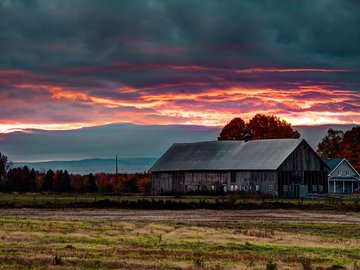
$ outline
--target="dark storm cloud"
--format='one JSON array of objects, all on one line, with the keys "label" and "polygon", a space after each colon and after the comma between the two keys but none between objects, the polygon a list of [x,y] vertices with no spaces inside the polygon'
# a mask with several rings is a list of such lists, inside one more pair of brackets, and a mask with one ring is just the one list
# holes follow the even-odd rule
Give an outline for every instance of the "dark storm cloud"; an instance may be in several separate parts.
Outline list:
[{"label": "dark storm cloud", "polygon": [[179,64],[198,64],[228,67],[232,56],[249,57],[249,63],[230,63],[231,67],[247,68],[257,61],[257,66],[316,67],[359,68],[359,58],[360,30],[356,26],[360,25],[360,4],[356,1],[286,1],[158,1],[151,0],[113,1],[60,1],[17,1],[1,0],[0,5],[0,42],[2,50],[8,54],[1,53],[1,67],[14,68],[45,69],[52,67],[93,66],[110,64],[116,61],[158,64],[164,63]]}]

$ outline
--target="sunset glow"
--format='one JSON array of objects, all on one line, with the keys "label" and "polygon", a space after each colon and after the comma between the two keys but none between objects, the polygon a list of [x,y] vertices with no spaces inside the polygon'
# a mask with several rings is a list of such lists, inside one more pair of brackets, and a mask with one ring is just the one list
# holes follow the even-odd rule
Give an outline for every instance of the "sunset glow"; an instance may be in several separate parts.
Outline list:
[{"label": "sunset glow", "polygon": [[[31,129],[63,130],[117,123],[130,123],[152,125],[183,124],[191,125],[222,126],[235,117],[241,117],[246,121],[258,113],[273,114],[295,125],[350,124],[360,124],[360,68],[359,49],[358,30],[351,27],[357,24],[359,17],[351,3],[343,3],[341,7],[346,15],[338,14],[339,7],[334,3],[306,3],[301,10],[281,6],[270,6],[254,1],[232,5],[224,3],[202,1],[196,5],[160,1],[101,4],[90,4],[81,1],[77,4],[62,5],[45,1],[29,6],[16,1],[0,2],[0,14],[7,14],[0,29],[0,134]],[[333,39],[337,34],[341,42]]]}]

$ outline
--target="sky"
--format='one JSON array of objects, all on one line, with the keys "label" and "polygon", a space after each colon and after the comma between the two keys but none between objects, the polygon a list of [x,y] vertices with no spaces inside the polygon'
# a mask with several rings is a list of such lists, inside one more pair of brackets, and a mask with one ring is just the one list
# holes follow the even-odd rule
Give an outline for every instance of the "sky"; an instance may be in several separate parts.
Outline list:
[{"label": "sky", "polygon": [[0,133],[31,129],[63,130],[117,123],[129,123],[149,125],[183,124],[213,126],[222,126],[235,117],[239,116],[247,120],[257,113],[274,114],[295,125],[348,124],[360,124],[360,0],[305,0],[299,1],[277,0],[226,0],[125,0],[121,1],[65,0],[40,0],[36,1],[0,0]]}]

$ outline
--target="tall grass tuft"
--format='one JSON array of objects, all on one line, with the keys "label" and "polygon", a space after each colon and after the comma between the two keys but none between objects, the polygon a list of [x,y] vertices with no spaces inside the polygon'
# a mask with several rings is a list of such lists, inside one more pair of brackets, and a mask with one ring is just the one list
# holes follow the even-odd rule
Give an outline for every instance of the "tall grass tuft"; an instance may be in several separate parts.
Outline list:
[{"label": "tall grass tuft", "polygon": [[268,261],[266,266],[266,270],[278,270],[278,268],[276,263],[274,263],[270,260],[271,261]]},{"label": "tall grass tuft", "polygon": [[63,260],[61,256],[56,254],[54,258],[55,265],[63,265]]}]

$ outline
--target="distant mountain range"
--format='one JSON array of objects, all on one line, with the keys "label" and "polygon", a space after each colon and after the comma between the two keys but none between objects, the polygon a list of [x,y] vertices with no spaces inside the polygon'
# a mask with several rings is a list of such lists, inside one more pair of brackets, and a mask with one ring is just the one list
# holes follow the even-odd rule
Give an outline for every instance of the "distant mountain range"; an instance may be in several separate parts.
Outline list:
[{"label": "distant mountain range", "polygon": [[[5,134],[0,134],[0,152],[8,156],[10,160],[16,161],[16,165],[28,165],[42,170],[61,168],[73,173],[104,172],[115,172],[114,158],[117,154],[119,158],[119,167],[129,172],[147,170],[174,142],[191,142],[216,140],[222,127],[215,127],[184,125],[145,125],[123,124],[112,124],[109,125],[63,131],[28,130],[24,132],[17,132]],[[315,150],[317,145],[326,134],[329,128],[345,130],[351,129],[354,125],[324,125],[320,126],[294,126]],[[35,163],[41,161],[52,161],[48,162]]]},{"label": "distant mountain range", "polygon": [[[22,167],[26,165],[29,167],[41,172],[45,172],[50,169],[55,170],[66,169],[69,173],[82,175],[91,173],[95,174],[100,172],[111,173],[116,173],[116,159],[101,159],[97,158],[95,159],[90,159],[70,161],[59,161],[37,162],[14,162],[14,167]],[[118,173],[128,173],[141,172],[148,171],[151,167],[157,160],[157,158],[131,158],[127,159],[118,159]]]}]

